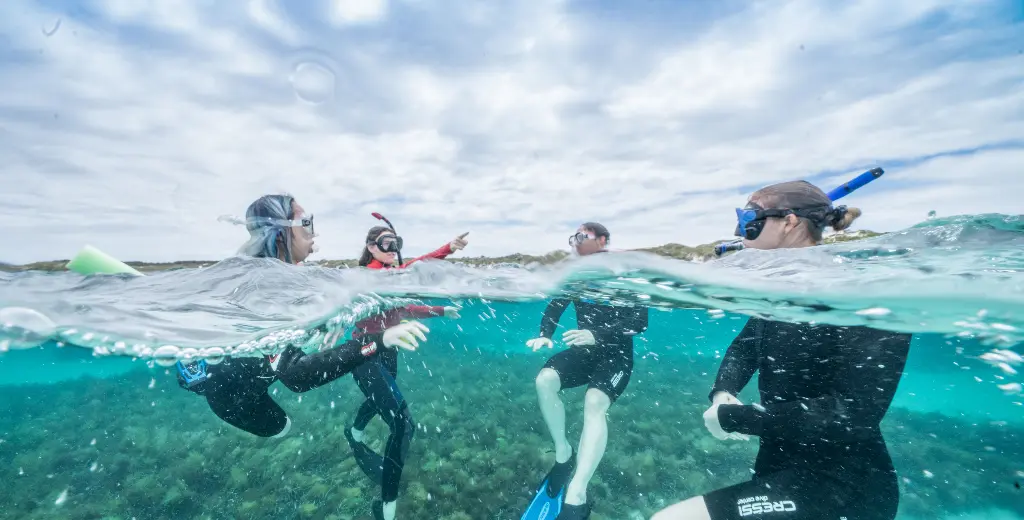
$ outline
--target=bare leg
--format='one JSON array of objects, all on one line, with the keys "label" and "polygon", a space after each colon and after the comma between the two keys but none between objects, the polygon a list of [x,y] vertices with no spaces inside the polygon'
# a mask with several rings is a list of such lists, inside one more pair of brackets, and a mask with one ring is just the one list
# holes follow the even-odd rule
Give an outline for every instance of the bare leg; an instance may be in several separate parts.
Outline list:
[{"label": "bare leg", "polygon": [[572,453],[571,447],[565,436],[565,410],[564,405],[559,396],[559,392],[561,388],[561,382],[558,374],[555,370],[548,368],[543,368],[539,373],[536,379],[536,386],[538,397],[539,407],[555,446],[556,462],[561,463],[568,461]]},{"label": "bare leg", "polygon": [[565,503],[571,505],[580,505],[586,502],[586,489],[597,468],[604,454],[607,443],[608,430],[607,425],[607,412],[611,403],[610,398],[603,392],[593,388],[588,390],[585,397],[584,418],[584,424],[577,456],[577,466],[576,471],[567,488]]},{"label": "bare leg", "polygon": [[703,497],[697,496],[670,506],[655,513],[650,520],[711,520],[709,512]]}]

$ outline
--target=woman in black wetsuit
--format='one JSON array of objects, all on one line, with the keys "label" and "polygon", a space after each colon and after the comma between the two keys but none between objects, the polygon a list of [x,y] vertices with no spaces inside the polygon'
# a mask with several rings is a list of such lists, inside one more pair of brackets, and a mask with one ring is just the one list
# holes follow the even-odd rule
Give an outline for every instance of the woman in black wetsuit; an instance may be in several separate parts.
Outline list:
[{"label": "woman in black wetsuit", "polygon": [[[269,395],[268,389],[277,380],[293,391],[304,392],[331,382],[349,373],[365,361],[373,358],[380,349],[397,347],[414,348],[418,345],[415,338],[426,339],[422,332],[427,329],[417,322],[408,322],[372,334],[368,334],[323,351],[307,354],[292,345],[276,356],[229,358],[219,364],[208,364],[203,360],[185,364],[178,362],[178,381],[181,386],[205,397],[212,411],[229,424],[260,437],[282,437],[289,430],[291,422],[286,413]],[[289,264],[300,264],[313,250],[313,217],[288,195],[266,195],[252,203],[247,210],[245,223],[252,237],[239,252],[249,256],[276,258]]]},{"label": "woman in black wetsuit", "polygon": [[[884,331],[862,326],[852,327],[784,323],[751,318],[727,350],[709,397],[713,405],[704,414],[707,429],[719,440],[761,438],[752,480],[680,502],[656,513],[651,520],[738,520],[742,519],[887,520],[895,517],[899,500],[897,477],[879,426],[895,394],[908,353],[912,335]],[[809,183],[798,181],[767,186],[752,195],[746,208],[736,210],[739,221],[736,232],[747,248],[770,249],[820,245],[824,228],[845,229],[861,214],[857,208],[834,207],[825,193]],[[744,405],[735,397],[758,370],[760,405]]]}]

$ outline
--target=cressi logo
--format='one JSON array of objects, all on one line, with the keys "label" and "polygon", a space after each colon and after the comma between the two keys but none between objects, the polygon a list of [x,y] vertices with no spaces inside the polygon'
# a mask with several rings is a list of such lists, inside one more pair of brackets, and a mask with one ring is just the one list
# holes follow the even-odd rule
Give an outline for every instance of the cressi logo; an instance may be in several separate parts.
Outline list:
[{"label": "cressi logo", "polygon": [[789,500],[770,502],[766,501],[743,504],[738,506],[739,514],[742,517],[779,512],[792,512],[797,510],[796,506],[794,502]]},{"label": "cressi logo", "polygon": [[538,520],[544,520],[548,518],[548,514],[550,513],[551,505],[550,503],[546,503],[541,510],[541,511],[538,516]]}]

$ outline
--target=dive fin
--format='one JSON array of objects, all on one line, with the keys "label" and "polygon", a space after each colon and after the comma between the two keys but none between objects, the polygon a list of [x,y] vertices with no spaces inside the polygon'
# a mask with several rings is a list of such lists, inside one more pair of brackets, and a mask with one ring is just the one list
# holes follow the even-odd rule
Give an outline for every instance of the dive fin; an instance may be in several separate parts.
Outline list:
[{"label": "dive fin", "polygon": [[549,477],[545,477],[537,490],[534,498],[520,520],[554,520],[560,512],[564,497],[565,488],[564,487],[558,489],[557,495],[553,497],[549,495],[547,490],[549,481]]},{"label": "dive fin", "polygon": [[355,440],[351,433],[351,429],[346,427],[345,436],[352,450],[356,463],[369,479],[380,486],[383,478],[383,457],[375,452],[363,443]]}]

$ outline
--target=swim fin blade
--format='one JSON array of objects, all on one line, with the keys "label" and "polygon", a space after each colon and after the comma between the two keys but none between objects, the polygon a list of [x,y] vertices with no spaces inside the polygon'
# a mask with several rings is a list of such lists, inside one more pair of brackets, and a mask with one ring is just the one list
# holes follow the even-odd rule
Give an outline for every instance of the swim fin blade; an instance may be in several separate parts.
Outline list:
[{"label": "swim fin blade", "polygon": [[555,520],[560,512],[564,498],[565,486],[561,487],[555,497],[551,497],[547,492],[548,482],[550,476],[546,476],[540,485],[533,500],[522,516],[520,520]]},{"label": "swim fin blade", "polygon": [[347,440],[352,450],[354,458],[358,466],[370,480],[379,485],[382,481],[383,477],[383,457],[375,452],[363,443],[355,440],[351,433],[351,429],[346,429],[345,434]]}]

